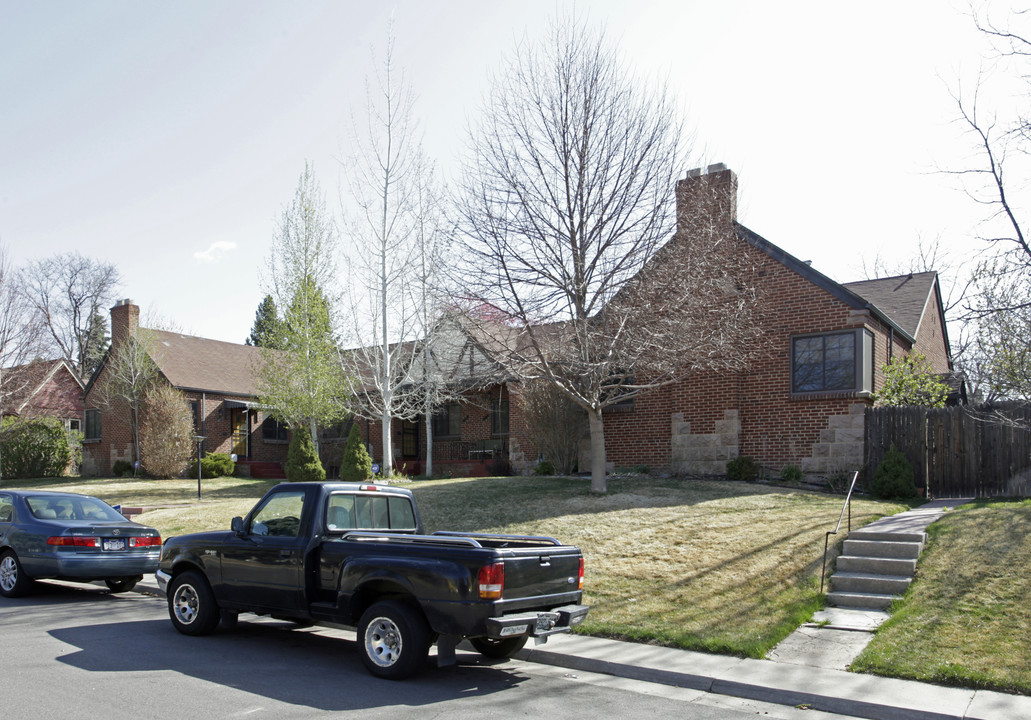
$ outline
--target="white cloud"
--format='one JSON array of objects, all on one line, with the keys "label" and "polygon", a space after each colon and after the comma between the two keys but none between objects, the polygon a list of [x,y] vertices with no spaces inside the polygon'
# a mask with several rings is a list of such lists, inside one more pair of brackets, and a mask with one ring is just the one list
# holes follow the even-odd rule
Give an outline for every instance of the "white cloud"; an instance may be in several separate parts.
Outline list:
[{"label": "white cloud", "polygon": [[196,261],[209,264],[219,262],[227,253],[237,248],[236,242],[221,241],[217,241],[210,246],[207,250],[200,252],[195,252],[193,256]]}]

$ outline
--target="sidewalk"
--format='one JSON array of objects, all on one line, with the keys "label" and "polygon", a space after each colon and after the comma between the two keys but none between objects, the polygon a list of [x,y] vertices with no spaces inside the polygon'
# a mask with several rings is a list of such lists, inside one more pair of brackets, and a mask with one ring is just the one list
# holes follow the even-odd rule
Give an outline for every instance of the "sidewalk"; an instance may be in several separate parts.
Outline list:
[{"label": "sidewalk", "polygon": [[879,720],[1025,720],[1031,717],[1031,697],[992,692],[953,688],[837,670],[790,665],[766,660],[745,659],[582,636],[553,636],[545,645],[523,649],[515,656],[527,661],[704,691],[719,694]]}]

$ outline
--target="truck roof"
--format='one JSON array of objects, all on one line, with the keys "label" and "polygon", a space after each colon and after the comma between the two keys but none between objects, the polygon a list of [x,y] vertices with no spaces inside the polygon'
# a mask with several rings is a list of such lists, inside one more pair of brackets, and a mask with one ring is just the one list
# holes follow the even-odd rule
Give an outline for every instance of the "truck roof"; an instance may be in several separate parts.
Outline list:
[{"label": "truck roof", "polygon": [[271,489],[276,490],[288,488],[293,489],[320,488],[327,492],[381,492],[391,494],[402,495],[411,497],[412,493],[407,489],[383,484],[339,482],[306,482],[294,483],[286,482],[278,485]]}]

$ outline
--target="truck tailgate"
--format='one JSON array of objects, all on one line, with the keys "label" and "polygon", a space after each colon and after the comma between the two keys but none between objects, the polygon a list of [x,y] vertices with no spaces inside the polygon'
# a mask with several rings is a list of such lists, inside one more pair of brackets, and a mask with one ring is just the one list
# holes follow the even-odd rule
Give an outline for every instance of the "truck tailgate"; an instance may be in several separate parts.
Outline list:
[{"label": "truck tailgate", "polygon": [[553,546],[549,547],[515,548],[502,550],[505,575],[503,601],[518,608],[523,604],[515,601],[524,600],[530,604],[538,598],[551,597],[578,592],[581,554],[577,547],[569,546]]}]

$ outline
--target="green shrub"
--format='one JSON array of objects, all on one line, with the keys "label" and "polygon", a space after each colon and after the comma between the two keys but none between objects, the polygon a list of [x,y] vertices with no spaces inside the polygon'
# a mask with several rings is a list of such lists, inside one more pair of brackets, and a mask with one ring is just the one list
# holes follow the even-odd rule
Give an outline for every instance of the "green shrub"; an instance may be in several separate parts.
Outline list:
[{"label": "green shrub", "polygon": [[[228,477],[233,475],[235,470],[235,464],[230,455],[223,453],[210,453],[203,457],[200,462],[201,470],[201,476],[206,479],[221,477]],[[192,464],[193,476],[196,476],[197,467],[195,462]]]},{"label": "green shrub", "polygon": [[134,475],[134,468],[133,463],[125,460],[116,460],[112,465],[112,475],[115,477],[130,477]]},{"label": "green shrub", "polygon": [[788,465],[781,469],[780,477],[783,481],[794,484],[800,483],[803,478],[803,472],[799,467],[792,465]]},{"label": "green shrub", "polygon": [[340,465],[340,480],[347,482],[363,482],[372,478],[372,460],[367,450],[357,423],[353,423],[344,451]]},{"label": "green shrub", "polygon": [[58,477],[65,473],[72,458],[68,435],[61,421],[53,418],[39,418],[28,420],[9,418],[4,420],[0,437],[0,455],[3,477],[16,478]]},{"label": "green shrub", "polygon": [[540,460],[534,467],[533,472],[535,475],[542,476],[555,476],[555,469],[553,464],[546,460]]},{"label": "green shrub", "polygon": [[304,427],[293,430],[289,446],[285,470],[287,478],[290,482],[323,482],[326,478],[326,474],[317,453],[310,433]]},{"label": "green shrub", "polygon": [[761,466],[751,457],[742,455],[728,462],[726,473],[728,479],[734,481],[738,481],[753,482],[761,473]]},{"label": "green shrub", "polygon": [[906,499],[916,497],[917,493],[914,478],[914,471],[912,466],[901,451],[892,445],[875,471],[871,491],[874,496],[884,499]]}]

